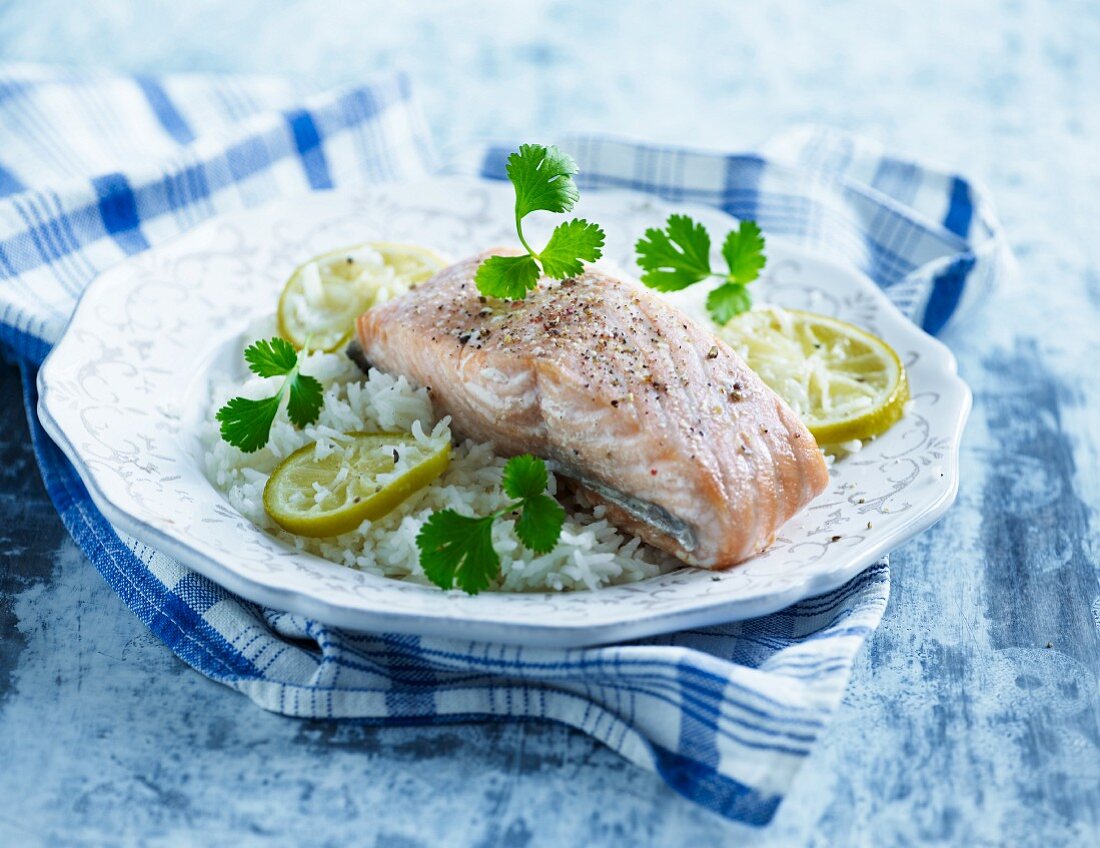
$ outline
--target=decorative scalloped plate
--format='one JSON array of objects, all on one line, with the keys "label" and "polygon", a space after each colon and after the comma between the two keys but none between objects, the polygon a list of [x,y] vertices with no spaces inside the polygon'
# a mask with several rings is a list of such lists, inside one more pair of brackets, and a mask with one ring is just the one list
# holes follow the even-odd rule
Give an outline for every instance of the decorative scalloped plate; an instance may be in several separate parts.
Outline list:
[{"label": "decorative scalloped plate", "polygon": [[[832,466],[829,489],[785,527],[767,553],[723,573],[685,567],[642,582],[588,592],[463,595],[367,574],[292,550],[236,513],[202,473],[198,426],[214,376],[235,361],[236,344],[251,318],[273,310],[281,284],[300,261],[335,246],[373,239],[422,243],[457,257],[513,239],[510,185],[454,178],[381,187],[357,194],[319,194],[209,221],[172,243],[136,256],[105,273],[88,288],[66,332],[39,373],[39,413],[44,426],[74,464],[98,507],[118,529],[160,549],[246,599],[348,629],[397,632],[538,645],[579,646],[616,641],[758,616],[836,587],[941,517],[957,493],[959,446],[971,399],[948,350],[905,319],[868,279],[773,239],[766,273],[753,287],[756,298],[831,314],[868,329],[893,344],[909,370],[913,400],[907,415],[887,434]],[[663,220],[672,207],[639,194],[589,192],[577,212],[605,226],[608,259],[633,271],[632,243],[645,228]],[[690,209],[714,231],[725,231],[734,221],[713,208]]]}]

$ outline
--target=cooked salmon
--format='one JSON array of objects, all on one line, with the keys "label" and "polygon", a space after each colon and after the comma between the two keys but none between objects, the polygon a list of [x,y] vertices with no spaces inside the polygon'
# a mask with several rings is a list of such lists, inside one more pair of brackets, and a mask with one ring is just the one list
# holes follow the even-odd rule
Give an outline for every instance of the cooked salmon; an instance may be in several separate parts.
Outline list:
[{"label": "cooked salmon", "polygon": [[608,517],[623,529],[693,565],[723,569],[766,549],[780,527],[825,488],[829,473],[814,438],[787,405],[755,375],[732,349],[641,284],[592,269],[562,282],[546,279],[523,301],[501,301],[480,297],[473,278],[484,254],[456,264],[405,295],[371,309],[357,321],[358,348],[349,352],[362,362],[429,387],[437,409],[451,416],[455,433],[492,444],[503,456],[528,453],[545,458],[556,473],[575,480],[591,501],[606,504]]}]

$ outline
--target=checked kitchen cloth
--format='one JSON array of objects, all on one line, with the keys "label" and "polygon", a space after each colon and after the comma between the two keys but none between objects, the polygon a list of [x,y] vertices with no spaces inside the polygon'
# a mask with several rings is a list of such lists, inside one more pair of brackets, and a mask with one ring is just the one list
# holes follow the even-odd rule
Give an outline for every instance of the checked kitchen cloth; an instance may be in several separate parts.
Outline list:
[{"label": "checked kitchen cloth", "polygon": [[[155,550],[116,531],[97,511],[71,465],[40,428],[35,412],[37,367],[60,336],[79,295],[100,271],[212,217],[294,193],[417,177],[436,170],[424,125],[406,80],[397,76],[321,94],[279,79],[198,76],[138,77],[0,65],[0,344],[23,368],[26,407],[45,484],[71,535],[120,597],[183,661],[269,710],[309,718],[351,718],[378,723],[551,719],[577,727],[659,775],[681,794],[726,817],[754,825],[769,821],[801,764],[842,698],[856,653],[883,613],[890,587],[887,563],[875,564],[842,588],[764,618],[626,644],[582,650],[535,649],[385,634],[354,635],[242,600]],[[560,140],[581,165],[581,189],[629,188],[676,201],[714,204],[739,217],[756,218],[766,232],[803,243],[867,274],[914,320],[933,333],[993,281],[1008,255],[988,201],[965,179],[888,156],[864,141],[824,129],[795,130],[751,155],[699,152],[600,138]],[[506,148],[489,147],[470,161],[485,176],[501,177]]]}]

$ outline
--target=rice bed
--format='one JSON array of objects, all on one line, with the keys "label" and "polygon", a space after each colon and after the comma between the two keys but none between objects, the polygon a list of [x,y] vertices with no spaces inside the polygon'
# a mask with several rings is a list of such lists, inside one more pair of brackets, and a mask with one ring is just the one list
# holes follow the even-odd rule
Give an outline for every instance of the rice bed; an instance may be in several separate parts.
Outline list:
[{"label": "rice bed", "polygon": [[[282,378],[243,377],[213,386],[210,411],[202,434],[206,475],[236,509],[256,525],[293,546],[345,566],[396,579],[429,584],[420,566],[416,535],[434,511],[450,508],[466,515],[484,515],[503,508],[511,501],[499,487],[505,461],[487,445],[468,441],[455,445],[447,472],[380,520],[363,522],[354,532],[327,539],[300,537],[285,532],[268,517],[263,506],[263,489],[270,474],[284,457],[313,441],[330,450],[345,432],[410,431],[420,441],[451,440],[447,419],[436,418],[428,392],[400,378],[374,370],[367,377],[342,354],[312,353],[301,370],[317,378],[325,385],[324,402],[317,423],[299,431],[280,410],[266,448],[248,455],[222,440],[213,413],[232,396],[255,398],[271,396]],[[557,548],[539,557],[524,548],[514,533],[514,522],[504,517],[493,524],[493,540],[501,561],[501,576],[492,589],[503,591],[542,591],[593,590],[607,585],[629,583],[655,576],[675,565],[666,555],[619,531],[605,519],[602,507],[588,508],[571,498],[563,500],[568,515]],[[249,338],[272,336],[273,327],[262,327]],[[550,492],[557,491],[554,476],[550,474]]]}]

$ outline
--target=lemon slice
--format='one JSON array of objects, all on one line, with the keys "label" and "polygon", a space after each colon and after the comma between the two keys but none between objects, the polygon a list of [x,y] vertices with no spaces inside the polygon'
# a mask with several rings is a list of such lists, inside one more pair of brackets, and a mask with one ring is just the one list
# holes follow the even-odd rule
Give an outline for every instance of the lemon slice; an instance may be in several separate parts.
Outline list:
[{"label": "lemon slice", "polygon": [[849,323],[819,314],[768,306],[737,315],[719,331],[721,337],[744,357],[752,369],[795,410],[821,445],[834,445],[871,438],[882,434],[901,418],[910,395],[906,372],[896,352],[881,339]]},{"label": "lemon slice", "polygon": [[338,440],[333,449],[320,449],[317,443],[308,445],[291,454],[276,467],[265,486],[263,497],[265,512],[282,528],[298,535],[313,537],[331,537],[352,531],[365,520],[375,521],[389,513],[415,492],[442,474],[449,464],[451,447],[449,439],[434,439],[425,443],[408,434],[390,433],[352,433]]},{"label": "lemon slice", "polygon": [[278,330],[282,336],[301,349],[308,337],[311,348],[330,352],[340,349],[350,340],[356,318],[376,303],[384,302],[427,280],[449,263],[446,258],[432,250],[419,246],[372,242],[329,252],[314,258],[297,268],[284,286],[278,302]]}]

